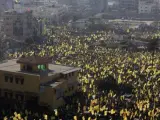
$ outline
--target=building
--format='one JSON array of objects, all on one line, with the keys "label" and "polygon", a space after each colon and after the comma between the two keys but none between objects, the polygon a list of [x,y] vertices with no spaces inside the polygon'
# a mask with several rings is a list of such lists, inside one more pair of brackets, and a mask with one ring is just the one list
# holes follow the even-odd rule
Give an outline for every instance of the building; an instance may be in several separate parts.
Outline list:
[{"label": "building", "polygon": [[32,0],[32,4],[35,5],[39,6],[44,5],[58,4],[57,3],[57,1],[55,0]]},{"label": "building", "polygon": [[5,11],[11,9],[15,8],[14,7],[14,5],[13,0],[0,0],[0,14],[1,14]]},{"label": "building", "polygon": [[108,6],[108,0],[90,0],[89,5],[90,3],[90,7],[91,7],[93,12],[95,13],[99,13],[104,12],[107,10]]},{"label": "building", "polygon": [[138,13],[141,14],[159,14],[160,12],[160,1],[158,0],[140,0],[139,2]]},{"label": "building", "polygon": [[138,0],[119,0],[119,7],[121,10],[125,10],[136,11],[138,10]]},{"label": "building", "polygon": [[152,13],[152,8],[153,8],[155,4],[153,0],[139,0],[138,13],[141,14],[148,14]]},{"label": "building", "polygon": [[72,28],[78,29],[81,30],[87,28],[89,24],[88,19],[80,19],[74,22],[72,21],[71,23],[71,20],[68,24],[69,27]]},{"label": "building", "polygon": [[57,0],[58,4],[64,5],[62,4],[66,5],[70,5],[75,6],[78,4],[78,0]]},{"label": "building", "polygon": [[67,6],[60,6],[56,5],[58,6],[44,6],[38,7],[34,10],[33,11],[33,16],[37,18],[45,19],[46,20],[46,24],[51,25],[51,24],[55,24],[56,22],[56,24],[61,23],[62,20],[63,22],[63,17],[68,13],[68,9]]},{"label": "building", "polygon": [[30,37],[34,36],[35,30],[36,29],[38,31],[37,29],[40,27],[34,25],[36,25],[35,23],[35,19],[33,19],[32,10],[28,9],[30,8],[27,8],[23,9],[19,9],[9,10],[4,13],[3,20],[4,21],[3,24],[3,29],[4,33],[7,37],[8,38],[12,40],[13,39],[14,39],[18,40],[23,41]]},{"label": "building", "polygon": [[5,63],[0,64],[0,79],[1,77],[0,86],[0,93],[1,97],[5,97],[6,98],[15,100],[15,99],[22,102],[26,102],[31,100],[40,104],[44,106],[48,106],[52,108],[56,108],[64,104],[65,102],[63,98],[63,97],[68,96],[69,96],[75,92],[76,92],[78,84],[78,77],[77,79],[79,68],[69,67],[65,66],[52,64],[50,58],[34,56],[28,57],[24,57],[24,56],[16,60],[9,60]]}]

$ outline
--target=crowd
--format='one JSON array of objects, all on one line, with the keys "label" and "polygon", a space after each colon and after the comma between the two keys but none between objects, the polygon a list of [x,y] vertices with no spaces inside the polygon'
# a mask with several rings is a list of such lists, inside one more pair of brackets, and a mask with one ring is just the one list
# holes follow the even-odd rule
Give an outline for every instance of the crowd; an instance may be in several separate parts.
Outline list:
[{"label": "crowd", "polygon": [[[91,49],[90,45],[96,42],[102,38],[107,40],[107,33],[103,31],[98,31],[94,34],[75,36],[73,35],[64,28],[59,34],[54,34],[50,31],[48,31],[48,39],[42,44],[38,44],[31,47],[27,47],[22,51],[17,52],[13,54],[9,54],[10,59],[19,57],[22,55],[32,55],[35,53],[40,56],[51,56],[53,59],[53,63],[58,64],[68,65],[82,68],[79,75],[79,79],[81,84],[81,90],[74,95],[66,98],[68,102],[63,106],[59,108],[52,112],[43,111],[39,112],[34,111],[23,108],[21,110],[13,109],[13,113],[3,110],[0,115],[6,120],[8,119],[19,120],[25,119],[26,120],[40,119],[55,120],[109,120],[159,120],[160,118],[160,62],[160,52],[155,52],[154,56],[149,52],[145,51],[141,52],[133,52],[124,50],[116,49],[109,49],[104,47],[98,46],[94,46]],[[111,77],[115,80],[115,84],[119,86],[124,85],[128,85],[132,87],[132,91],[128,93],[124,91],[121,91],[122,87],[117,91],[116,89],[98,89],[98,84],[96,84],[96,81],[102,81],[104,80],[109,81],[108,76],[113,76]]]}]

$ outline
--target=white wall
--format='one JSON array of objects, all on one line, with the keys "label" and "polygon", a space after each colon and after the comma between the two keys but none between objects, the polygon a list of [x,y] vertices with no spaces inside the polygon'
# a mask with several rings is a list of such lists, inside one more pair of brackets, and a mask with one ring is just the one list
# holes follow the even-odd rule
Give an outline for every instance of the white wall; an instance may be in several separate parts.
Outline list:
[{"label": "white wall", "polygon": [[148,3],[144,1],[139,1],[139,5],[138,10],[139,14],[147,13],[146,14],[152,13],[151,12],[152,8],[154,5],[154,3]]}]

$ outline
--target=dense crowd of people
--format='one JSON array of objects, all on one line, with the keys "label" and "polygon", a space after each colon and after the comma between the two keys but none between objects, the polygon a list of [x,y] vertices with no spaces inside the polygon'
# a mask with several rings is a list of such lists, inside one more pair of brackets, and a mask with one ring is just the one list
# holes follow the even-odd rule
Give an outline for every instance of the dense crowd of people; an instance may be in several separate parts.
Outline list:
[{"label": "dense crowd of people", "polygon": [[[6,110],[3,109],[0,115],[6,120],[8,119],[19,120],[25,119],[26,120],[40,119],[51,120],[102,120],[100,119],[109,120],[160,120],[160,82],[160,52],[155,52],[154,56],[149,52],[145,51],[137,52],[133,52],[125,50],[115,49],[110,49],[96,45],[89,47],[102,38],[107,40],[107,33],[103,31],[99,31],[93,34],[83,35],[76,36],[67,31],[67,29],[63,29],[61,32],[54,34],[50,31],[48,31],[48,37],[46,41],[42,44],[38,44],[31,47],[27,47],[22,51],[17,52],[13,54],[9,54],[10,59],[19,57],[23,55],[31,56],[35,53],[40,56],[51,56],[53,59],[53,63],[58,64],[68,65],[82,68],[79,75],[80,85],[81,90],[74,95],[66,98],[67,101],[65,105],[59,108],[52,112],[42,111],[38,112],[24,108],[18,110],[14,108],[12,111]],[[105,81],[113,81],[112,85],[118,86],[118,89],[114,88],[114,86],[111,87],[106,84],[106,88],[101,88],[96,81]],[[130,86],[131,91],[125,91],[125,86]]]}]

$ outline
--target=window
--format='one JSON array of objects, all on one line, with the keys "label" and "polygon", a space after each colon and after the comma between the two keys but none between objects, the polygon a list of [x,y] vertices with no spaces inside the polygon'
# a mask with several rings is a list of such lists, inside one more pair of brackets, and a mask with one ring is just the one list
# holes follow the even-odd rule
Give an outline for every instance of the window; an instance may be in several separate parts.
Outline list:
[{"label": "window", "polygon": [[18,94],[17,95],[16,93],[15,98],[18,99]]},{"label": "window", "polygon": [[54,91],[55,95],[56,93],[56,88]]},{"label": "window", "polygon": [[19,20],[18,20],[14,22],[13,29],[13,34],[16,36],[22,36],[23,34],[23,22]]},{"label": "window", "polygon": [[70,93],[71,88],[69,86],[68,90]]},{"label": "window", "polygon": [[67,74],[62,75],[65,76],[63,77],[67,79]]},{"label": "window", "polygon": [[19,78],[17,78],[15,79],[16,83],[17,85],[19,81]]},{"label": "window", "polygon": [[21,84],[24,84],[24,78],[21,78]]},{"label": "window", "polygon": [[71,89],[72,91],[74,88],[74,86],[72,86]]},{"label": "window", "polygon": [[9,97],[12,98],[13,98],[13,93],[9,93]]},{"label": "window", "polygon": [[7,99],[7,92],[5,92],[4,95]]},{"label": "window", "polygon": [[27,71],[32,71],[32,66],[28,65],[27,66]]},{"label": "window", "polygon": [[23,70],[25,70],[25,64],[22,69]]},{"label": "window", "polygon": [[67,93],[67,91],[66,89],[64,93]]},{"label": "window", "polygon": [[72,72],[72,76],[74,76],[74,72]]},{"label": "window", "polygon": [[5,77],[5,82],[8,82],[8,78],[10,77],[6,76]]},{"label": "window", "polygon": [[61,89],[57,89],[56,92],[56,98],[58,99],[63,96],[63,90]]},{"label": "window", "polygon": [[68,76],[71,77],[71,73],[69,73]]},{"label": "window", "polygon": [[40,93],[44,92],[45,87],[44,86],[40,86]]},{"label": "window", "polygon": [[24,99],[24,95],[20,95],[20,98],[22,102]]},{"label": "window", "polygon": [[10,83],[13,83],[13,77],[10,77]]}]

